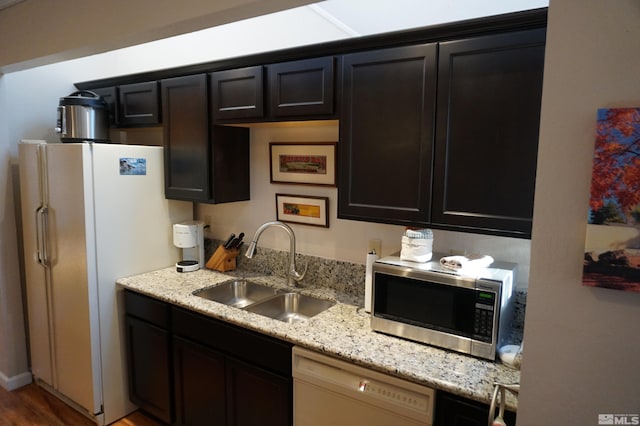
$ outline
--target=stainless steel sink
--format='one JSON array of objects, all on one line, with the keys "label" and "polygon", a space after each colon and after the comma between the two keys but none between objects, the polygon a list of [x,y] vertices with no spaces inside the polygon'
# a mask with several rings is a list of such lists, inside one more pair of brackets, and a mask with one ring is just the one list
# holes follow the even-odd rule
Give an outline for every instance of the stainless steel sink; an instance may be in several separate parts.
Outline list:
[{"label": "stainless steel sink", "polygon": [[306,320],[326,310],[336,303],[321,299],[296,293],[283,293],[269,298],[245,308],[245,310],[281,321],[289,323],[294,323]]},{"label": "stainless steel sink", "polygon": [[242,279],[236,279],[227,281],[212,287],[193,292],[194,295],[238,308],[243,308],[270,297],[277,293],[277,289],[266,286]]}]

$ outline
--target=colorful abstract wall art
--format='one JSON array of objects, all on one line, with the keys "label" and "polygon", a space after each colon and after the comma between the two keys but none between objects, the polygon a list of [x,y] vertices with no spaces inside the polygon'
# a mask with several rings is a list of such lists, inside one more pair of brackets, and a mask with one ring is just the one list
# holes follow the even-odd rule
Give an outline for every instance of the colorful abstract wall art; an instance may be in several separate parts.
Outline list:
[{"label": "colorful abstract wall art", "polygon": [[640,292],[640,108],[612,108],[598,110],[596,137],[591,186],[583,271],[583,285],[635,292]]}]

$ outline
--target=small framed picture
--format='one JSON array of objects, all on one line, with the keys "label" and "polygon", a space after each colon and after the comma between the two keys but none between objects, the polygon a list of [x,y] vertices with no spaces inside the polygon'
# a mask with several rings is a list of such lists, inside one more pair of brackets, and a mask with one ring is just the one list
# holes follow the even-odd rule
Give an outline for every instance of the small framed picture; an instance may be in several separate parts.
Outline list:
[{"label": "small framed picture", "polygon": [[281,221],[302,224],[324,227],[329,227],[328,210],[328,197],[321,197],[297,195],[283,194],[276,193],[276,218]]},{"label": "small framed picture", "polygon": [[270,152],[270,171],[271,183],[303,184],[308,185],[336,186],[336,151],[337,143],[333,142],[301,143],[295,142],[291,143],[271,142],[269,146]]}]

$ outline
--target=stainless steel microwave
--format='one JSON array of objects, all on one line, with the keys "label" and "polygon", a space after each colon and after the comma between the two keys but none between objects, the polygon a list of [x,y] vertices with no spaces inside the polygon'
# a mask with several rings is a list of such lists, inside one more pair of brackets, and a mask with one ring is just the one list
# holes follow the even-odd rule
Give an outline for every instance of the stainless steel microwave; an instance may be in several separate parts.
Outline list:
[{"label": "stainless steel microwave", "polygon": [[371,328],[376,331],[495,361],[496,349],[508,343],[513,319],[515,298],[513,297],[517,265],[505,262],[495,262],[488,268],[481,268],[471,271],[455,271],[440,266],[441,254],[434,253],[432,261],[424,263],[402,261],[399,257],[391,256],[377,260],[372,266],[371,317]]}]

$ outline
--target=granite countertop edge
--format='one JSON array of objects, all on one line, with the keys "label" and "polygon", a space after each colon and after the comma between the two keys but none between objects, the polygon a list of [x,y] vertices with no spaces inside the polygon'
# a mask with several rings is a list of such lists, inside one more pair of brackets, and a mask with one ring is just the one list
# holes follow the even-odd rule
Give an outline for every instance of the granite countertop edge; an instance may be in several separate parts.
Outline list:
[{"label": "granite countertop edge", "polygon": [[[484,403],[489,405],[495,383],[518,384],[521,373],[498,362],[493,362],[374,332],[369,328],[369,317],[357,299],[324,287],[304,287],[293,290],[306,294],[335,301],[336,305],[304,322],[289,324],[192,295],[195,290],[212,286],[241,275],[253,281],[277,288],[287,288],[285,279],[266,275],[235,273],[221,273],[209,270],[203,270],[187,273],[177,273],[175,267],[171,267],[116,280],[120,286],[198,313],[284,340],[296,345],[406,380]],[[517,399],[507,392],[506,409],[517,411]]]}]

